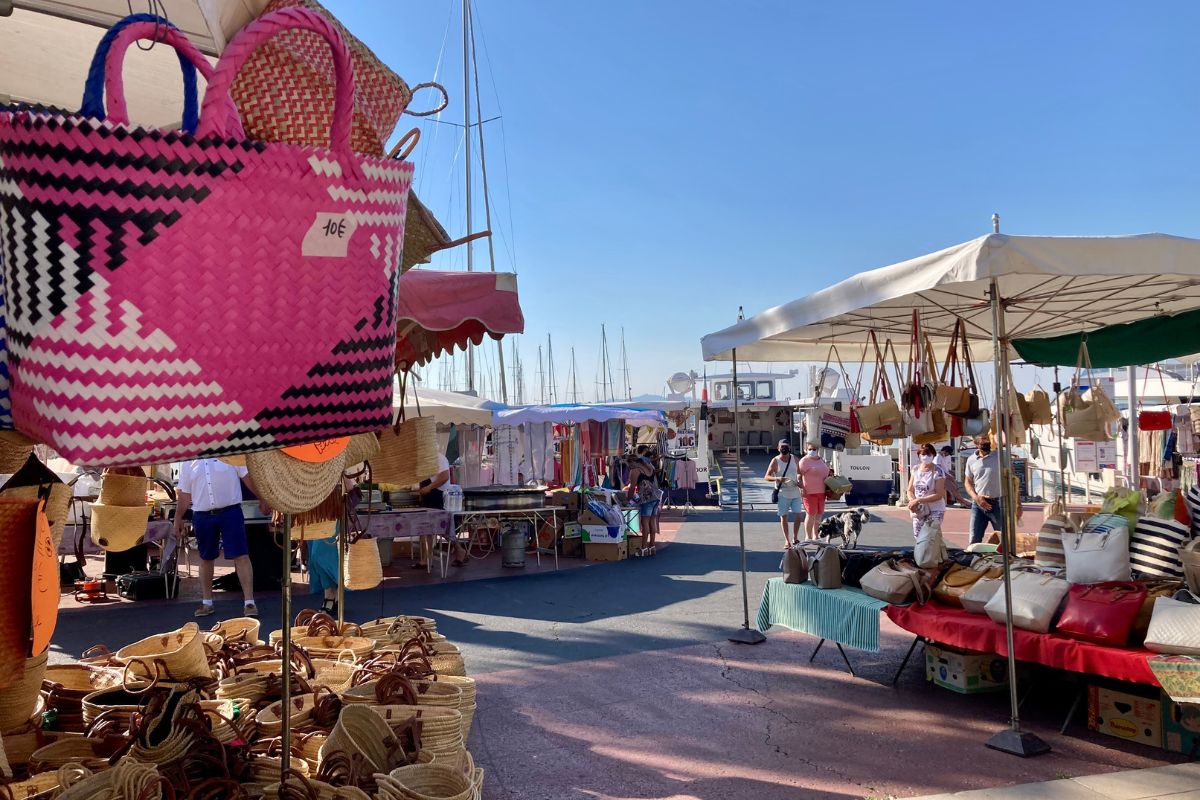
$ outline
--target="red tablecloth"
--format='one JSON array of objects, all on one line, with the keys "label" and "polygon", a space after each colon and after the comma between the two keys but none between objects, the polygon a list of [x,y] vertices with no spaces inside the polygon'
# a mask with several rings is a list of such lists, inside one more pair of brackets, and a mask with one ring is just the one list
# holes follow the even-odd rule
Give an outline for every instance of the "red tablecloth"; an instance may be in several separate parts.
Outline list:
[{"label": "red tablecloth", "polygon": [[[1159,685],[1146,660],[1154,653],[1144,649],[1126,649],[1100,646],[1082,642],[1052,633],[1043,634],[1014,628],[1014,644],[1018,661],[1034,662],[1058,669],[1089,674],[1142,684]],[[931,602],[923,606],[888,606],[884,611],[893,622],[903,629],[932,641],[962,649],[1008,656],[1005,626],[992,621],[988,616],[977,614]]]}]

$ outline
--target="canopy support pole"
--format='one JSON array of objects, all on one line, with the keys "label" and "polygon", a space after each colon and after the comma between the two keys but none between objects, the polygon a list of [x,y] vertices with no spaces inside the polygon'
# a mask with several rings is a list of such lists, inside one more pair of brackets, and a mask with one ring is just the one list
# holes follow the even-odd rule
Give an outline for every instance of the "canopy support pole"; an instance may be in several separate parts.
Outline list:
[{"label": "canopy support pole", "polygon": [[284,517],[282,551],[283,555],[282,590],[282,624],[281,653],[282,663],[281,672],[282,690],[281,694],[282,750],[280,757],[281,783],[286,783],[290,769],[291,725],[291,662],[292,649],[291,636],[291,586],[292,552],[291,543],[292,515],[287,513]]},{"label": "canopy support pole", "polygon": [[740,564],[744,616],[742,628],[728,637],[731,642],[746,644],[756,644],[764,642],[766,638],[764,634],[750,626],[747,574],[747,562],[744,525],[744,512],[742,478],[742,463],[740,439],[740,423],[738,418],[739,406],[739,392],[737,372],[737,353],[733,349],[732,388],[735,443],[736,481],[741,565]]},{"label": "canopy support pole", "polygon": [[[1138,407],[1137,366],[1130,366],[1127,370],[1128,396],[1128,425],[1126,441],[1126,457],[1130,482],[1128,487],[1138,492],[1140,485],[1140,460],[1138,432]],[[1164,397],[1163,402],[1168,402],[1168,398]]]},{"label": "canopy support pole", "polygon": [[1063,435],[1062,420],[1062,407],[1061,396],[1062,388],[1059,376],[1059,368],[1055,365],[1054,370],[1055,378],[1053,388],[1055,395],[1054,419],[1056,427],[1059,455],[1059,477],[1060,481],[1057,494],[1058,500],[1063,503],[1064,512],[1069,501],[1066,488],[1066,447]]},{"label": "canopy support pole", "polygon": [[987,741],[987,747],[1022,757],[1029,757],[1050,752],[1050,746],[1033,733],[1021,731],[1012,609],[1011,555],[1015,547],[1017,528],[1016,503],[1020,501],[1013,491],[1014,484],[1010,448],[1011,439],[1009,409],[1011,396],[1010,373],[1008,361],[1008,342],[1005,327],[1005,313],[999,291],[998,283],[993,277],[990,288],[992,318],[996,400],[995,417],[1002,482],[1001,493],[1004,530],[1001,536],[1003,555],[1004,592],[1006,607],[1005,625],[1011,718],[1009,728],[994,735]]}]

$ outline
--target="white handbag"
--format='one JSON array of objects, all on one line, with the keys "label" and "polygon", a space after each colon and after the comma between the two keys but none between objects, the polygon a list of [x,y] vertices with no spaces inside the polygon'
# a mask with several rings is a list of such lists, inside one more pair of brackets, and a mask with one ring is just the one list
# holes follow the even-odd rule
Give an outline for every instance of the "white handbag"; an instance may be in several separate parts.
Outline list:
[{"label": "white handbag", "polygon": [[960,598],[964,609],[969,612],[979,614],[984,614],[988,603],[998,592],[1003,592],[1003,577],[999,578],[982,578],[973,583]]},{"label": "white handbag", "polygon": [[1157,597],[1155,601],[1147,635],[1145,641],[1145,647],[1151,651],[1164,654],[1200,656],[1200,605],[1178,601],[1168,597]]},{"label": "white handbag", "polygon": [[977,417],[971,418],[964,418],[962,421],[964,435],[969,436],[977,436],[986,435],[990,429],[991,422],[990,413],[987,409],[981,409]]},{"label": "white handbag", "polygon": [[1089,584],[1112,581],[1131,581],[1130,552],[1130,537],[1128,527],[1120,526],[1101,532],[1063,533],[1063,547],[1066,564],[1065,575],[1068,582],[1076,584]]},{"label": "white handbag", "polygon": [[[1069,590],[1068,581],[1050,574],[1034,572],[1020,572],[1011,575],[1012,607],[1013,625],[1017,627],[1042,633],[1048,633]],[[993,621],[1004,624],[1006,607],[1003,589],[996,592],[986,604],[985,611]]]},{"label": "white handbag", "polygon": [[929,568],[938,567],[947,560],[948,556],[940,522],[930,519],[924,522],[916,538],[914,554],[914,560],[920,568]]}]

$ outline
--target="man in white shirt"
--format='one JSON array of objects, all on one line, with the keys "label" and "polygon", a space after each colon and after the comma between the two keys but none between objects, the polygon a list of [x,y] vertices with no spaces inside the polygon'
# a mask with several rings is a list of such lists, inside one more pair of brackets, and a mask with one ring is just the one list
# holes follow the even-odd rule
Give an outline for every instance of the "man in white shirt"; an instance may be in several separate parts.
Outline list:
[{"label": "man in white shirt", "polygon": [[185,462],[181,467],[177,485],[177,508],[174,520],[176,539],[181,535],[184,515],[190,507],[193,512],[192,524],[201,563],[202,602],[195,612],[196,618],[214,614],[213,597],[213,581],[215,561],[222,550],[226,559],[233,561],[244,596],[244,615],[257,618],[258,612],[253,595],[253,569],[249,558],[245,524],[241,505],[243,481],[254,492],[246,467],[234,467],[214,457]]}]

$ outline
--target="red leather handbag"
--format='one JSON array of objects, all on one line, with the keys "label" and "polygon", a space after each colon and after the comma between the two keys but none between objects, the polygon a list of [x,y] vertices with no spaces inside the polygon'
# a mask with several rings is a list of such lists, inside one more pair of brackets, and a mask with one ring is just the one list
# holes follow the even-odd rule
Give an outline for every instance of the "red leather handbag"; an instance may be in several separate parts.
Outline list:
[{"label": "red leather handbag", "polygon": [[1171,429],[1173,425],[1172,413],[1168,411],[1141,410],[1138,414],[1138,429],[1148,431],[1158,431]]},{"label": "red leather handbag", "polygon": [[1117,581],[1085,585],[1076,583],[1070,587],[1065,608],[1059,620],[1056,630],[1060,634],[1083,641],[1106,646],[1123,647],[1127,645],[1134,622],[1149,592],[1145,584],[1133,582]]}]

